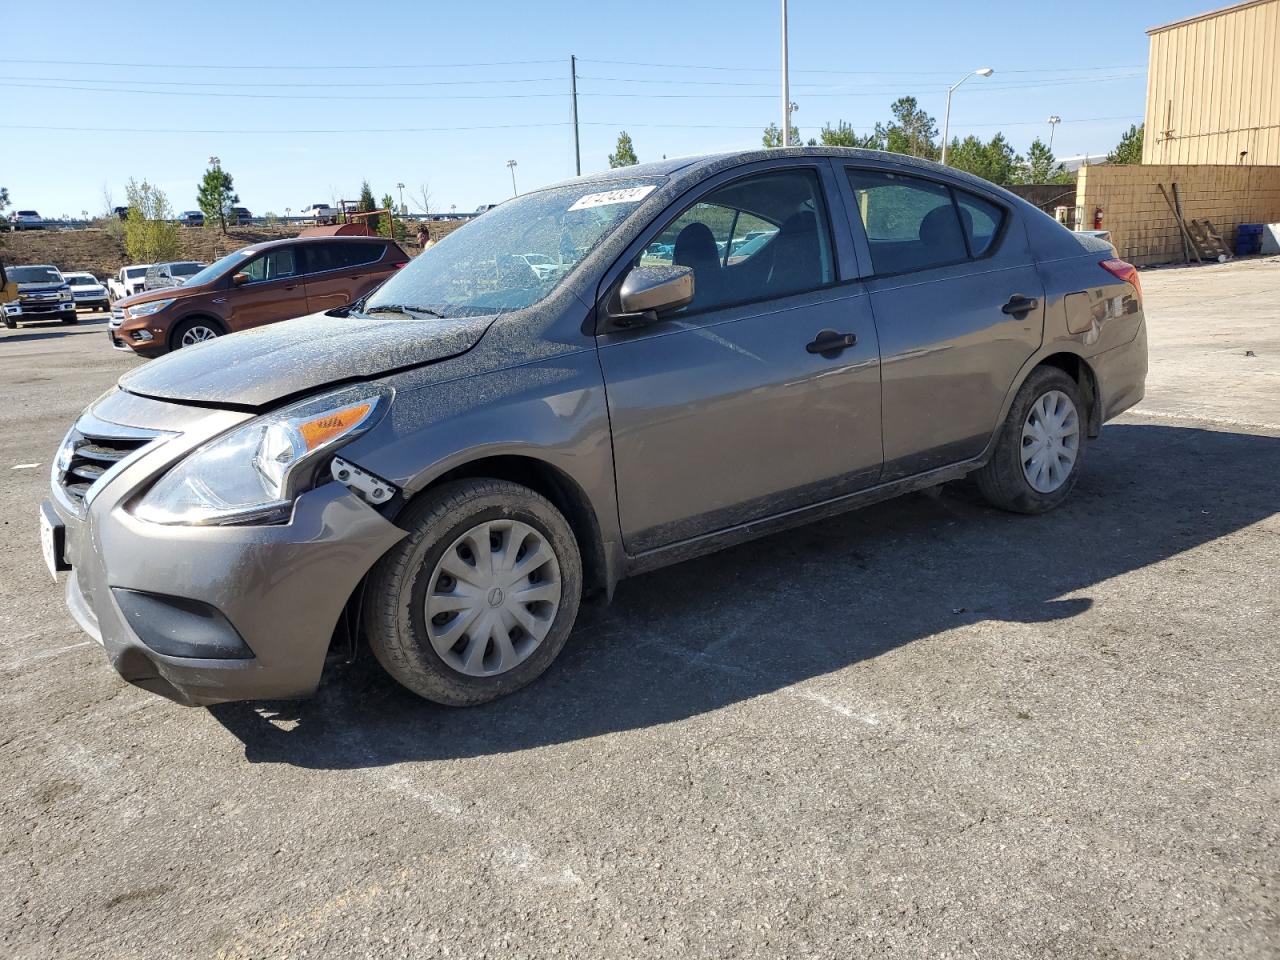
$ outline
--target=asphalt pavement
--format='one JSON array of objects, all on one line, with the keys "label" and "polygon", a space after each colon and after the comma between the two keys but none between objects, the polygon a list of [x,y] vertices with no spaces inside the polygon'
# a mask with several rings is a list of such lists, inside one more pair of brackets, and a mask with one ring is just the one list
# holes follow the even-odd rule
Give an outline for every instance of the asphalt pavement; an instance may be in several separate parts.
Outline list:
[{"label": "asphalt pavement", "polygon": [[0,780],[0,947],[3,957],[740,957],[1223,958],[1280,956],[1280,706],[1276,664],[1280,615],[1280,258],[1144,272],[1152,359],[1147,401],[1105,429],[1067,506],[1041,518],[1006,515],[985,507],[964,484],[913,496],[624,582],[612,607],[588,609],[559,662],[533,687],[486,707],[450,711],[403,693],[369,657],[328,675],[318,697],[304,702],[185,709],[122,683],[69,617],[39,554],[36,519],[56,445],[78,412],[138,361],[108,348],[104,317],[0,332]]}]

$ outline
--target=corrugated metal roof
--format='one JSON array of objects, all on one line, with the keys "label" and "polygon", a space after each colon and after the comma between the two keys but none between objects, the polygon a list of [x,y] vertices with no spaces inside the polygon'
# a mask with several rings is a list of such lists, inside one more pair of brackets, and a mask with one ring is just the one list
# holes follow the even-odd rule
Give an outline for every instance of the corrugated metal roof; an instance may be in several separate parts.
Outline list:
[{"label": "corrugated metal roof", "polygon": [[1250,7],[1279,1],[1277,0],[1244,0],[1226,7],[1219,8],[1200,14],[1150,28],[1146,31],[1147,35],[1151,35],[1196,22],[1209,19]]}]

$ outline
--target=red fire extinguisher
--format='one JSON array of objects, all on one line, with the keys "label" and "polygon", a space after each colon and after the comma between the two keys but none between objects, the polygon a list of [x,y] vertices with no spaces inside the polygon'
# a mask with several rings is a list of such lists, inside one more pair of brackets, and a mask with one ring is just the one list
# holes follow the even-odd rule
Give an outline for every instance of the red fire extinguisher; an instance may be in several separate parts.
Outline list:
[{"label": "red fire extinguisher", "polygon": [[1099,207],[1096,207],[1094,216],[1093,229],[1098,230],[1103,229],[1102,225],[1103,221],[1103,208]]}]

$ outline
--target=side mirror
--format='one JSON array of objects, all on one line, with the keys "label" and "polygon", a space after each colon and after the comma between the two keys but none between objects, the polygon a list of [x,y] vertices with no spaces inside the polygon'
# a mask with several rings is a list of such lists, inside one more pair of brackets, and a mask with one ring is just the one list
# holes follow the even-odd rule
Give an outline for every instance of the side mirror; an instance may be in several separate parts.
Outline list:
[{"label": "side mirror", "polygon": [[249,282],[250,278],[248,274],[244,273],[237,273],[232,276],[233,286],[239,287]]},{"label": "side mirror", "polygon": [[686,306],[694,299],[695,291],[694,272],[689,266],[637,266],[627,274],[619,291],[620,314],[611,318],[621,326],[632,326],[656,321],[660,315]]}]

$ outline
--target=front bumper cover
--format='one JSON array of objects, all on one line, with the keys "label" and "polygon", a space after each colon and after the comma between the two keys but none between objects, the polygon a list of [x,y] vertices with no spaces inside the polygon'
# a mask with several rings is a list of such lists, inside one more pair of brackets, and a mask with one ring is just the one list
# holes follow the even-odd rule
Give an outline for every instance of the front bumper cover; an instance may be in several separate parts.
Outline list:
[{"label": "front bumper cover", "polygon": [[[188,705],[207,705],[234,700],[295,698],[310,695],[318,684],[332,633],[350,594],[377,559],[406,534],[338,482],[327,483],[298,497],[290,523],[266,526],[188,526],[151,524],[135,518],[125,507],[152,479],[199,443],[225,428],[227,414],[179,408],[197,418],[197,428],[160,444],[112,478],[79,509],[53,484],[52,508],[66,527],[64,556],[71,566],[66,585],[67,606],[81,628],[101,643],[113,667],[130,683]],[[198,610],[212,607],[250,651],[204,658],[171,655],[187,640],[207,636],[207,621],[183,627],[183,609]],[[133,593],[185,601],[161,623],[131,624],[119,599]],[[157,630],[169,631],[174,643],[156,642]]]}]

